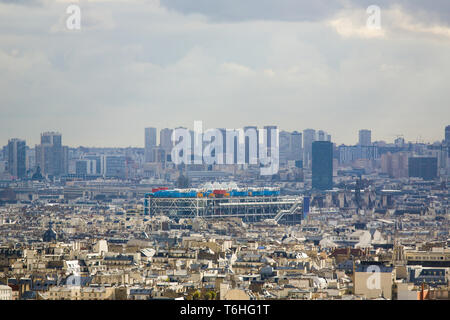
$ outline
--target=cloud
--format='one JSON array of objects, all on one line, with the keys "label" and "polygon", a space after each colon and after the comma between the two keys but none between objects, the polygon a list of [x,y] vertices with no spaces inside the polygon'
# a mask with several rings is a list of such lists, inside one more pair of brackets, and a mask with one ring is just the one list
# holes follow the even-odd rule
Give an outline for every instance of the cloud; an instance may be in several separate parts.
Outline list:
[{"label": "cloud", "polygon": [[204,15],[216,21],[238,21],[261,20],[296,21],[315,21],[320,20],[330,15],[337,9],[342,8],[342,1],[338,1],[318,0],[314,1],[294,0],[279,0],[275,1],[267,0],[248,0],[244,1],[238,0],[217,0],[213,1],[205,0],[161,0],[161,4],[169,9],[188,14],[196,13]]},{"label": "cloud", "polygon": [[0,2],[0,143],[14,136],[27,139],[29,145],[37,143],[41,132],[49,130],[62,131],[64,143],[74,146],[143,146],[143,127],[192,127],[194,120],[203,120],[206,127],[240,127],[253,124],[258,125],[277,124],[284,130],[301,130],[310,126],[330,132],[335,142],[355,143],[358,128],[372,127],[374,139],[390,139],[389,132],[402,133],[413,140],[419,131],[424,138],[435,140],[442,136],[443,127],[449,117],[447,81],[450,74],[450,47],[444,18],[433,18],[435,11],[424,6],[415,15],[402,5],[382,9],[383,36],[373,36],[364,29],[367,16],[364,6],[354,5],[352,1],[333,2],[331,8],[321,9],[321,2],[309,5],[305,2],[284,1],[277,10],[273,2],[232,2],[224,13],[219,10],[226,2],[197,4],[199,8],[187,4],[140,0],[118,1],[80,1],[82,19],[81,30],[75,32],[65,29],[67,3],[54,1],[24,2],[20,5]]},{"label": "cloud", "polygon": [[170,9],[176,11],[186,14],[198,13],[206,16],[215,21],[238,21],[261,20],[290,21],[320,21],[327,20],[340,11],[350,9],[363,10],[372,5],[377,5],[383,10],[396,5],[401,6],[408,15],[416,16],[421,20],[428,22],[438,22],[446,25],[450,25],[450,2],[446,0],[425,1],[421,0],[322,0],[311,1],[307,0],[280,0],[276,1],[268,0],[217,0],[213,1],[207,0],[161,0],[161,5]]},{"label": "cloud", "polygon": [[403,6],[396,4],[380,10],[380,24],[379,28],[371,28],[368,19],[373,13],[369,13],[365,10],[354,8],[347,9],[339,11],[328,21],[328,25],[335,29],[337,33],[346,38],[351,37],[365,38],[402,37],[408,36],[421,37],[438,37],[450,39],[450,28],[444,24],[440,24],[436,21],[432,22],[426,19],[420,20],[421,15],[415,15],[408,13]]}]

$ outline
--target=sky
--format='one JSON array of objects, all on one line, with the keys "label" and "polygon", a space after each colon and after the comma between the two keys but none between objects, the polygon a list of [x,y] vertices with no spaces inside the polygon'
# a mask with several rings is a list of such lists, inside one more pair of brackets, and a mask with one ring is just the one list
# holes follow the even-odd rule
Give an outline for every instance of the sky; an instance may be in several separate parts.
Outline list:
[{"label": "sky", "polygon": [[[407,141],[435,142],[443,139],[445,126],[450,124],[450,0],[392,0],[141,0],[0,0],[0,145],[6,145],[9,138],[24,138],[29,146],[39,143],[40,133],[47,131],[62,132],[63,144],[71,146],[124,147],[144,147],[144,127],[171,128],[181,126],[192,128],[195,120],[202,120],[205,128],[241,128],[247,125],[277,125],[284,130],[322,129],[331,134],[333,143],[356,144],[359,129],[372,129],[372,140],[393,141],[397,135],[403,135]],[[81,13],[80,30],[70,30],[65,23],[71,14],[66,11],[70,4],[78,5]],[[371,4],[380,7],[380,29],[369,28],[366,22],[374,16],[366,10]]]}]

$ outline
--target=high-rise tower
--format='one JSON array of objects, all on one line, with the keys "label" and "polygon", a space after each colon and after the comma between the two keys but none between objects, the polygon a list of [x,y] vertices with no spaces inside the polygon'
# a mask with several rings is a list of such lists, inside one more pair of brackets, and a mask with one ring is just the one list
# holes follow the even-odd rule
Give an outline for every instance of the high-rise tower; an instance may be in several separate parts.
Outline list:
[{"label": "high-rise tower", "polygon": [[312,188],[320,190],[327,190],[332,189],[333,185],[332,177],[333,175],[333,143],[326,141],[315,141],[312,145]]},{"label": "high-rise tower", "polygon": [[8,166],[10,174],[15,177],[20,179],[24,177],[26,172],[26,143],[24,140],[16,139],[11,139],[8,143]]}]

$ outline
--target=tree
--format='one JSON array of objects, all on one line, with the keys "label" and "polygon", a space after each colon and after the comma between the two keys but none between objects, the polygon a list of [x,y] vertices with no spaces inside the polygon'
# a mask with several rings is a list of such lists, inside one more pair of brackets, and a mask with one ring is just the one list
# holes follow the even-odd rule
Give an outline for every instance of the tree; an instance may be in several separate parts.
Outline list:
[{"label": "tree", "polygon": [[197,290],[193,293],[192,298],[194,300],[199,300],[201,296],[201,295],[200,291]]}]

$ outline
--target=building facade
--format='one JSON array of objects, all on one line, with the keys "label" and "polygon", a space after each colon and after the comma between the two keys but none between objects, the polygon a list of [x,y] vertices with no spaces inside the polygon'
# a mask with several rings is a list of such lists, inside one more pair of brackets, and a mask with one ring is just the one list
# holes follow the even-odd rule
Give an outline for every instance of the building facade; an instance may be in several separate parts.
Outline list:
[{"label": "building facade", "polygon": [[437,178],[437,158],[433,157],[413,157],[408,159],[408,169],[409,177],[416,177],[421,178],[425,180],[432,180]]},{"label": "building facade", "polygon": [[39,166],[43,175],[59,176],[67,173],[68,165],[68,148],[63,146],[62,145],[62,137],[60,133],[54,132],[46,132],[41,134],[41,144],[36,146],[35,150],[36,154],[36,165]]},{"label": "building facade", "polygon": [[312,150],[312,143],[317,140],[316,139],[316,133],[314,129],[305,129],[303,132],[303,161],[303,166],[307,168],[311,168]]},{"label": "building facade", "polygon": [[24,140],[16,139],[11,139],[8,143],[8,163],[9,173],[13,176],[19,179],[23,178],[26,173],[26,144]]},{"label": "building facade", "polygon": [[153,150],[157,145],[157,129],[153,127],[147,127],[149,128],[145,128],[145,162],[154,162],[153,155]]},{"label": "building facade", "polygon": [[333,178],[333,146],[331,142],[325,141],[315,141],[312,145],[312,188],[320,190],[328,190],[332,189],[333,185],[332,176]]},{"label": "building facade", "polygon": [[371,131],[369,130],[363,129],[359,131],[359,138],[358,145],[363,146],[370,146],[371,144]]}]

